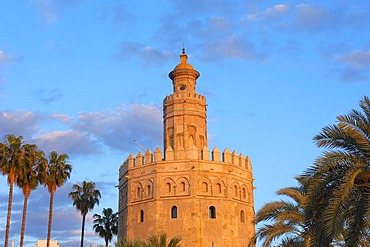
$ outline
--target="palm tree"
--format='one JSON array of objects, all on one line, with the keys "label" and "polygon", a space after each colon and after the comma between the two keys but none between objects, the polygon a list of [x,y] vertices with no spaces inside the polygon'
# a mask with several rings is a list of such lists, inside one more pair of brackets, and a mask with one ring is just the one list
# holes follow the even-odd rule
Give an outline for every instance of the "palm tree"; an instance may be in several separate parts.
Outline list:
[{"label": "palm tree", "polygon": [[138,241],[140,240],[132,241],[126,241],[128,242],[121,240],[119,241],[114,245],[117,247],[143,247],[145,243],[146,242]]},{"label": "palm tree", "polygon": [[170,239],[168,243],[167,239],[167,235],[162,233],[159,237],[155,235],[150,237],[149,237],[147,242],[143,241],[136,240],[134,241],[124,241],[120,240],[116,245],[116,247],[177,247],[182,238],[178,237],[175,237]]},{"label": "palm tree", "polygon": [[24,199],[23,210],[21,231],[20,242],[20,247],[23,247],[26,220],[28,199],[32,190],[36,189],[39,183],[40,179],[39,177],[41,172],[46,164],[44,154],[43,152],[38,150],[36,145],[28,145],[27,148],[25,161],[23,166],[20,168],[16,183],[21,189],[24,195]]},{"label": "palm tree", "polygon": [[95,189],[95,183],[93,182],[89,182],[83,181],[82,186],[82,187],[77,184],[74,184],[72,188],[73,192],[72,190],[69,194],[69,197],[71,197],[73,201],[73,206],[75,206],[77,210],[81,212],[82,218],[82,222],[81,243],[81,247],[83,247],[85,221],[85,219],[88,212],[89,211],[93,210],[95,204],[99,205],[99,198],[101,198],[101,196],[100,191]]},{"label": "palm tree", "polygon": [[117,235],[118,228],[117,223],[118,225],[118,213],[113,213],[113,210],[110,208],[103,208],[103,216],[96,214],[93,215],[94,220],[93,223],[94,223],[93,228],[97,234],[101,237],[105,239],[106,247],[108,247],[109,242],[111,242],[113,235]]},{"label": "palm tree", "polygon": [[13,191],[14,185],[17,181],[18,176],[22,167],[26,164],[26,155],[29,149],[29,144],[24,144],[22,136],[7,135],[4,143],[0,143],[0,170],[3,175],[7,175],[7,181],[9,186],[8,209],[5,236],[5,240],[4,247],[8,247],[10,226],[10,222],[12,205]]},{"label": "palm tree", "polygon": [[171,239],[170,240],[168,244],[167,243],[167,235],[165,234],[161,234],[159,237],[155,235],[150,237],[149,238],[147,243],[143,245],[145,246],[143,247],[177,247],[179,242],[181,241],[181,238],[179,237],[175,237]]},{"label": "palm tree", "polygon": [[[315,224],[323,219],[323,234],[331,240],[343,234],[346,246],[360,246],[365,243],[367,247],[370,241],[370,214],[369,216],[370,208],[370,101],[368,97],[364,96],[360,101],[360,106],[363,111],[352,110],[346,115],[341,115],[337,117],[337,124],[324,127],[320,133],[313,138],[317,146],[328,148],[316,161],[314,165],[306,171],[307,175],[313,177],[312,184],[309,189],[310,193],[310,203],[321,202],[312,212],[311,225]],[[320,239],[314,238],[313,242],[320,243]]]},{"label": "palm tree", "polygon": [[47,247],[49,247],[50,243],[52,223],[53,208],[54,196],[56,189],[62,186],[70,177],[72,169],[72,165],[68,162],[69,156],[66,154],[57,155],[59,154],[53,150],[50,154],[49,159],[48,166],[42,179],[43,183],[47,188],[50,194],[49,211],[48,227],[47,240]]},{"label": "palm tree", "polygon": [[293,200],[281,200],[268,203],[261,208],[257,213],[255,219],[255,224],[265,222],[257,231],[256,235],[252,239],[249,246],[254,246],[257,240],[262,240],[262,247],[269,247],[273,241],[277,239],[282,238],[281,246],[310,246],[310,238],[306,231],[305,222],[305,208],[307,196],[306,197],[307,183],[307,179],[304,177],[295,177],[300,184],[300,187],[290,187],[281,189],[276,192],[279,195],[287,196]]}]

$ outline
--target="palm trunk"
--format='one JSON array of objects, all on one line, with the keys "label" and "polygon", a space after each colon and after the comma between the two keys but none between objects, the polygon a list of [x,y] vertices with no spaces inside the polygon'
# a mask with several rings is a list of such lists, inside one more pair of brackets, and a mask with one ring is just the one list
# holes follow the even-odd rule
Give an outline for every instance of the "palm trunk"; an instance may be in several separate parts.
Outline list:
[{"label": "palm trunk", "polygon": [[106,247],[108,247],[108,239],[105,239]]},{"label": "palm trunk", "polygon": [[48,227],[47,240],[47,247],[51,246],[50,245],[51,232],[52,224],[53,207],[54,194],[54,190],[51,190],[50,194],[49,211]]},{"label": "palm trunk", "polygon": [[81,247],[83,247],[84,236],[84,232],[85,220],[86,214],[84,214],[83,217],[82,221],[82,225],[81,240]]},{"label": "palm trunk", "polygon": [[8,204],[7,221],[6,225],[5,240],[4,247],[8,247],[9,238],[10,224],[11,212],[12,206],[13,188],[13,183],[9,183],[9,189]]},{"label": "palm trunk", "polygon": [[26,220],[27,208],[28,198],[30,193],[28,192],[24,194],[24,203],[23,208],[22,225],[21,230],[20,243],[20,247],[23,247],[24,240],[25,226]]}]

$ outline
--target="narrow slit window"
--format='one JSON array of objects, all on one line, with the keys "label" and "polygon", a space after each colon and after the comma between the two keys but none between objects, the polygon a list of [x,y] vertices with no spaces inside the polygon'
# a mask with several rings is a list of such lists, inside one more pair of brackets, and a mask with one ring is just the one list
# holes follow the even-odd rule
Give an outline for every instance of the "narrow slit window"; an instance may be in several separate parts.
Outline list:
[{"label": "narrow slit window", "polygon": [[137,187],[137,197],[140,198],[141,196],[141,188],[139,187]]},{"label": "narrow slit window", "polygon": [[147,195],[150,196],[151,194],[151,187],[149,184],[147,187]]},{"label": "narrow slit window", "polygon": [[245,223],[245,215],[244,210],[241,210],[240,215],[240,219],[241,223]]},{"label": "narrow slit window", "polygon": [[142,210],[140,210],[139,218],[139,222],[144,222],[144,211]]},{"label": "narrow slit window", "polygon": [[173,206],[171,210],[171,218],[175,219],[176,217],[177,219],[177,212],[178,214],[177,207],[178,206]]}]

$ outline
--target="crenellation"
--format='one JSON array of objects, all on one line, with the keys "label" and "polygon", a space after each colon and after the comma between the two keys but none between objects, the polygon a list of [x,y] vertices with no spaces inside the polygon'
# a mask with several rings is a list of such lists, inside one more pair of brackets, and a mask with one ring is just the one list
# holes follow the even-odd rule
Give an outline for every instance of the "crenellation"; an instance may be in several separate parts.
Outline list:
[{"label": "crenellation", "polygon": [[127,160],[128,162],[128,169],[133,168],[131,167],[135,167],[135,159],[133,155],[131,154],[130,154]]},{"label": "crenellation", "polygon": [[165,151],[165,159],[166,161],[170,161],[174,160],[174,154],[173,150],[171,146],[168,146],[166,150]]},{"label": "crenellation", "polygon": [[135,162],[135,166],[140,166],[144,164],[144,158],[143,154],[139,151],[137,155],[136,156]]},{"label": "crenellation", "polygon": [[198,160],[198,150],[195,146],[194,144],[188,151],[187,154],[187,158],[191,160]]},{"label": "crenellation", "polygon": [[162,157],[162,152],[159,147],[155,148],[154,155],[151,150],[148,148],[144,154],[139,151],[135,158],[131,153],[129,156],[123,163],[120,168],[125,172],[129,169],[135,167],[161,162],[181,160],[191,160],[208,161],[212,161],[230,164],[248,170],[252,169],[250,160],[248,156],[244,157],[242,153],[239,154],[234,150],[231,154],[228,148],[225,148],[222,154],[219,149],[216,147],[214,147],[211,153],[206,145],[200,152],[194,145],[187,151],[181,147],[177,151],[173,151],[172,147],[169,145],[165,152],[165,157]]},{"label": "crenellation", "polygon": [[252,167],[251,162],[249,156],[247,156],[246,159],[246,169],[251,170],[252,170]]},{"label": "crenellation", "polygon": [[210,159],[210,151],[207,146],[204,146],[202,150],[201,151],[201,159],[207,161],[211,160]]},{"label": "crenellation", "polygon": [[244,155],[241,153],[240,152],[239,159],[239,166],[243,168],[246,168],[245,163],[246,165],[246,161]]},{"label": "crenellation", "polygon": [[223,162],[232,163],[232,157],[230,152],[228,148],[225,148],[225,149],[222,155],[223,160],[222,160]]},{"label": "crenellation", "polygon": [[153,155],[150,149],[147,149],[147,150],[144,156],[144,162],[142,163],[147,164],[153,163]]},{"label": "crenellation", "polygon": [[164,105],[165,104],[169,101],[180,99],[188,98],[189,99],[195,99],[199,101],[203,101],[201,102],[205,104],[206,100],[205,96],[195,93],[190,93],[184,94],[175,92],[175,93],[168,95],[167,95],[163,101]]},{"label": "crenellation", "polygon": [[163,160],[162,157],[162,153],[159,147],[157,147],[154,152],[154,162],[159,162]]},{"label": "crenellation", "polygon": [[236,166],[240,166],[239,163],[239,157],[235,150],[232,152],[232,164]]},{"label": "crenellation", "polygon": [[212,161],[219,161],[217,162],[221,161],[220,150],[216,147],[215,146],[212,152]]}]

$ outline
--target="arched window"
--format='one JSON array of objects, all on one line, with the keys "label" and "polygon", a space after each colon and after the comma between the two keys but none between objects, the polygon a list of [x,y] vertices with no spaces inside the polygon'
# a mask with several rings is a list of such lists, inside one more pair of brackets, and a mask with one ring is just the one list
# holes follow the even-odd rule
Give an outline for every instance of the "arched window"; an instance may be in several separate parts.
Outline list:
[{"label": "arched window", "polygon": [[235,196],[238,196],[238,188],[235,184],[234,189]]},{"label": "arched window", "polygon": [[142,210],[140,210],[139,218],[139,222],[144,222],[144,211]]},{"label": "arched window", "polygon": [[150,196],[151,194],[151,185],[147,185],[147,195]]},{"label": "arched window", "polygon": [[202,192],[208,192],[208,184],[205,182],[203,182],[202,185]]},{"label": "arched window", "polygon": [[171,218],[177,218],[177,207],[175,206],[173,206],[171,210]]},{"label": "arched window", "polygon": [[243,193],[243,198],[246,199],[246,189],[244,188],[242,189]]},{"label": "arched window", "polygon": [[179,187],[181,187],[181,191],[184,192],[186,187],[185,186],[185,182],[181,182],[181,186]]},{"label": "arched window", "polygon": [[241,210],[240,215],[240,219],[241,223],[245,223],[245,214],[243,210]]},{"label": "arched window", "polygon": [[137,197],[140,198],[141,196],[141,188],[139,187],[137,187]]},{"label": "arched window", "polygon": [[217,183],[216,186],[216,192],[220,194],[221,192],[222,194],[222,188],[220,183]]},{"label": "arched window", "polygon": [[169,183],[167,183],[167,192],[171,192],[171,184]]},{"label": "arched window", "polygon": [[210,206],[209,209],[209,218],[214,219],[216,218],[216,208],[214,206]]}]

